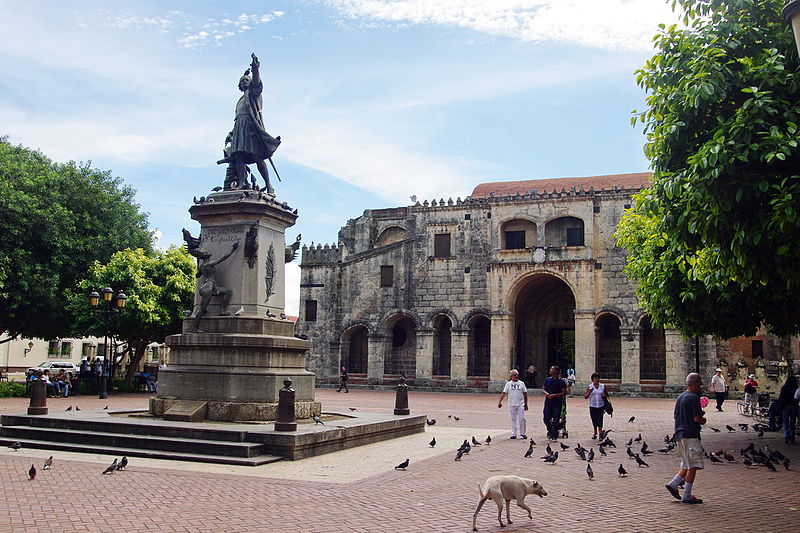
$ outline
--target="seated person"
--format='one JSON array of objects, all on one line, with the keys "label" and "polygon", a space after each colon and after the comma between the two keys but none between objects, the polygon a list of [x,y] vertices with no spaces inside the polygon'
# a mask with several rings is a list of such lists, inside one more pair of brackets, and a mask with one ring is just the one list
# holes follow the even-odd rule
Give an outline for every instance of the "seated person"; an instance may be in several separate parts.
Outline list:
[{"label": "seated person", "polygon": [[41,377],[41,379],[45,381],[46,385],[47,395],[50,396],[56,396],[58,393],[57,385],[50,380],[50,370],[45,369]]},{"label": "seated person", "polygon": [[64,397],[68,397],[70,385],[69,379],[64,369],[61,369],[54,379],[57,389],[59,394]]}]

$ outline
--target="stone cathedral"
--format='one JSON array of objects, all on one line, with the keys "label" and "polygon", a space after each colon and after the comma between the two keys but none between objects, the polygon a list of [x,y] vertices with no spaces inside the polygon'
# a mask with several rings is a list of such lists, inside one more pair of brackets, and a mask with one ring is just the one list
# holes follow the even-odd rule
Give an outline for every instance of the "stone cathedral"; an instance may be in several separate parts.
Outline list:
[{"label": "stone cathedral", "polygon": [[[352,384],[389,385],[404,374],[411,386],[444,390],[499,390],[513,367],[523,374],[531,362],[537,369],[539,387],[551,364],[575,369],[579,383],[588,383],[590,374],[597,371],[612,390],[638,394],[682,391],[686,374],[695,368],[695,342],[682,338],[677,332],[653,327],[635,298],[635,286],[623,273],[626,251],[616,246],[612,236],[633,195],[649,184],[649,173],[604,176],[482,183],[466,199],[423,201],[404,207],[368,210],[341,228],[337,244],[302,248],[299,330],[308,335],[312,343],[307,362],[320,383],[336,381],[340,366],[346,367]],[[704,369],[716,364],[716,347],[710,339],[700,339],[699,353]]]}]

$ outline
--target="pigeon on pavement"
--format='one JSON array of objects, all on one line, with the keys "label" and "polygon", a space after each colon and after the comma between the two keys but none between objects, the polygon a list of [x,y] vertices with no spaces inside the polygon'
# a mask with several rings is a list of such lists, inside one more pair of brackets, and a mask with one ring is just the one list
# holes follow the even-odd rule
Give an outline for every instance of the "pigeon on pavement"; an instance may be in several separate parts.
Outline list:
[{"label": "pigeon on pavement", "polygon": [[312,414],[312,419],[315,423],[315,425],[320,424],[325,425],[317,414]]},{"label": "pigeon on pavement", "polygon": [[107,468],[101,473],[105,475],[108,474],[112,474],[117,468],[118,462],[119,461],[115,458],[112,464],[107,467]]},{"label": "pigeon on pavement", "polygon": [[47,470],[47,469],[51,468],[53,461],[53,456],[50,456],[45,462],[43,466],[43,470]]},{"label": "pigeon on pavement", "polygon": [[475,446],[481,446],[481,443],[476,440],[475,436],[472,436],[472,445]]},{"label": "pigeon on pavement", "polygon": [[432,426],[436,424],[436,419],[429,419],[431,420],[426,420],[426,424],[429,426]]},{"label": "pigeon on pavement", "polygon": [[490,435],[486,438],[485,442],[488,446],[491,442],[491,440],[492,440]]},{"label": "pigeon on pavement", "polygon": [[117,467],[117,470],[122,470],[126,468],[128,464],[128,459],[125,455],[121,460]]},{"label": "pigeon on pavement", "polygon": [[17,441],[8,446],[12,449],[15,451],[18,451],[22,446],[20,442]]},{"label": "pigeon on pavement", "polygon": [[726,429],[730,432],[735,432],[736,430],[736,429],[729,425],[726,425]]},{"label": "pigeon on pavement", "polygon": [[622,464],[619,464],[618,471],[619,477],[623,477],[627,476],[627,472],[624,468]]},{"label": "pigeon on pavement", "polygon": [[632,423],[635,419],[636,417],[635,416],[631,416],[628,421],[630,423]]},{"label": "pigeon on pavement", "polygon": [[650,465],[640,458],[638,454],[636,454],[635,457],[634,457],[639,467],[643,466],[648,467]]},{"label": "pigeon on pavement", "polygon": [[72,410],[72,406],[71,405],[69,406],[64,410],[68,412]]},{"label": "pigeon on pavement", "polygon": [[432,448],[435,447],[436,443],[436,441],[435,437],[429,442],[429,446]]},{"label": "pigeon on pavement", "polygon": [[587,466],[586,471],[589,479],[592,480],[594,475],[590,464],[587,464]]},{"label": "pigeon on pavement", "polygon": [[405,470],[409,465],[410,461],[411,460],[407,459],[393,468],[396,468],[394,469]]},{"label": "pigeon on pavement", "polygon": [[34,480],[36,476],[37,471],[36,471],[34,463],[33,465],[32,463],[31,467],[28,472],[29,478],[29,480]]}]

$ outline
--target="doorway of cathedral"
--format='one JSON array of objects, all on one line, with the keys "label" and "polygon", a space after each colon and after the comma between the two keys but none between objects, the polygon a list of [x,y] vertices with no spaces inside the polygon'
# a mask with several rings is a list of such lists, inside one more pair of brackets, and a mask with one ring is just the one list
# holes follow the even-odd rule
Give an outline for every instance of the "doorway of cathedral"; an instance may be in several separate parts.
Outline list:
[{"label": "doorway of cathedral", "polygon": [[538,273],[530,276],[518,290],[514,307],[514,367],[523,371],[532,362],[537,369],[537,380],[540,384],[553,364],[560,366],[565,376],[567,367],[574,368],[575,358],[575,334],[574,317],[575,301],[573,293],[569,286],[561,279],[547,273]]}]

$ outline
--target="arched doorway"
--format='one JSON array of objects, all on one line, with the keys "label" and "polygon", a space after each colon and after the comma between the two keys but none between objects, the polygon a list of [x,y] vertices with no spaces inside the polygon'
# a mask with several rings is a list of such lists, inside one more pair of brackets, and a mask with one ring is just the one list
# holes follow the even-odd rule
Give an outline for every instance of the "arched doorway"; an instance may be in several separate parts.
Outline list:
[{"label": "arched doorway", "polygon": [[490,372],[491,334],[491,324],[489,318],[484,315],[476,315],[467,323],[469,328],[467,373],[468,377],[488,377]]},{"label": "arched doorway", "polygon": [[621,324],[619,318],[612,314],[604,314],[597,319],[596,324],[596,354],[597,360],[596,367],[596,371],[601,375],[601,379],[610,379],[617,380],[621,379],[621,333],[620,328]]},{"label": "arched doorway", "polygon": [[354,374],[367,374],[368,348],[368,331],[365,326],[360,325],[352,328],[345,332],[342,337],[342,354],[340,366],[345,366],[348,372]]},{"label": "arched doorway", "polygon": [[416,372],[416,326],[413,320],[405,315],[396,315],[389,320],[386,327],[388,344],[386,350],[386,355],[384,365],[384,374],[393,375],[404,374],[407,379],[414,379]]},{"label": "arched doorway", "polygon": [[663,381],[666,379],[666,345],[665,330],[662,328],[652,328],[649,316],[645,315],[640,322],[641,331],[640,348],[640,381],[646,380]]},{"label": "arched doorway", "polygon": [[574,319],[575,299],[569,286],[559,278],[548,274],[537,274],[529,278],[519,290],[514,307],[514,326],[515,338],[514,367],[522,372],[532,361],[537,368],[540,376],[545,376],[550,366],[559,365],[566,375],[566,368],[575,366],[575,328]]},{"label": "arched doorway", "polygon": [[438,376],[450,376],[451,370],[451,357],[452,337],[451,335],[452,321],[447,315],[439,315],[434,319],[433,324],[434,333],[433,338],[434,343],[433,350],[433,375]]}]

